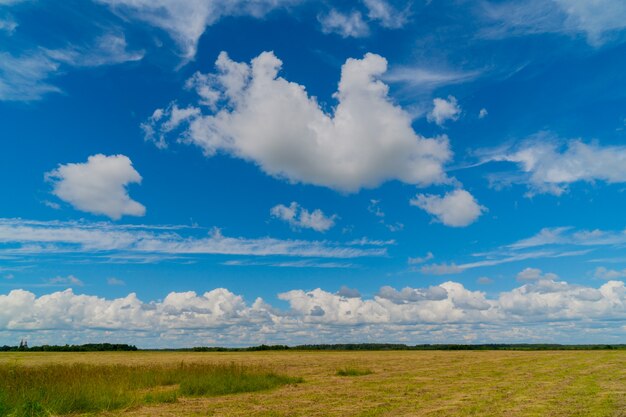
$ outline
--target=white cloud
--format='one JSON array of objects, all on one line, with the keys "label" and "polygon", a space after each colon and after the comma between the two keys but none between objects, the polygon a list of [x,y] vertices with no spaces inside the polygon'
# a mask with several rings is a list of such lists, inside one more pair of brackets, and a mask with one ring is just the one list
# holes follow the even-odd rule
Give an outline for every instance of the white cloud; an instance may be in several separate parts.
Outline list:
[{"label": "white cloud", "polygon": [[479,112],[479,116],[478,114],[479,119],[483,119],[484,118],[488,115],[488,111],[484,108],[482,108]]},{"label": "white cloud", "polygon": [[479,277],[476,282],[481,285],[488,285],[493,283],[494,282],[491,278],[484,276],[483,277]]},{"label": "white cloud", "polygon": [[260,238],[235,238],[222,235],[219,230],[212,230],[206,237],[206,228],[201,236],[197,236],[198,230],[182,226],[136,226],[105,223],[69,222],[41,222],[18,219],[0,219],[0,243],[8,243],[18,248],[0,248],[0,254],[15,257],[30,255],[64,253],[81,254],[93,256],[124,257],[139,257],[139,261],[144,262],[146,257],[155,256],[155,261],[161,260],[163,256],[182,255],[192,256],[220,254],[225,255],[280,256],[334,258],[351,258],[386,255],[385,243],[369,248],[361,248],[348,244],[343,245],[337,242],[298,240],[281,240],[268,237]]},{"label": "white cloud", "polygon": [[540,269],[527,267],[523,270],[517,274],[516,279],[521,282],[533,281],[546,280],[554,280],[559,279],[557,275],[553,273],[543,273]]},{"label": "white cloud", "polygon": [[499,304],[503,313],[513,317],[517,316],[521,318],[551,320],[559,319],[563,320],[572,319],[589,319],[603,315],[610,311],[618,317],[624,315],[626,289],[623,282],[611,281],[598,289],[569,284],[563,281],[540,280],[531,284],[527,284],[500,295]]},{"label": "white cloud", "polygon": [[121,329],[143,330],[176,328],[213,327],[234,322],[243,317],[248,318],[252,312],[244,304],[242,298],[222,289],[217,289],[199,296],[192,292],[178,293],[171,293],[160,303],[142,303],[134,293],[123,298],[108,300],[99,297],[75,294],[70,290],[54,293],[36,298],[34,294],[21,290],[15,290],[4,296],[0,296],[0,304],[3,308],[0,314],[0,327],[8,329],[72,329],[76,330],[94,328],[114,330]]},{"label": "white cloud", "polygon": [[[365,37],[370,35],[370,28],[368,22],[363,17],[362,13],[356,10],[346,13],[341,12],[336,9],[332,9],[326,14],[317,17],[320,22],[324,33],[336,33],[346,38],[350,37],[357,38]],[[377,22],[380,26],[390,29],[397,29],[402,27],[407,23],[410,12],[409,5],[402,10],[397,9],[384,0],[364,0],[363,2],[367,10],[367,17],[370,22]]]},{"label": "white cloud", "polygon": [[168,33],[180,49],[184,58],[191,59],[195,56],[198,42],[206,27],[214,24],[222,18],[230,16],[246,16],[261,17],[274,9],[280,8],[299,3],[299,0],[187,0],[182,3],[178,0],[94,0],[109,6],[116,12],[124,16],[139,20],[161,29]]},{"label": "white cloud", "polygon": [[379,218],[378,223],[381,224],[391,232],[398,232],[404,229],[404,224],[399,222],[389,223],[385,220],[386,216],[385,212],[381,209],[380,204],[380,200],[371,199],[368,207],[368,211],[374,215]]},{"label": "white cloud", "polygon": [[594,272],[594,277],[597,278],[607,280],[614,280],[626,278],[626,269],[620,270],[616,270],[608,269],[605,267],[597,267]]},{"label": "white cloud", "polygon": [[53,194],[62,200],[69,203],[76,209],[98,215],[105,215],[115,220],[119,219],[124,215],[143,216],[146,210],[144,206],[130,198],[126,187],[130,184],[141,183],[142,177],[134,168],[130,159],[123,155],[107,156],[100,154],[88,157],[87,163],[72,163],[61,165],[56,169],[45,174],[45,178],[53,184]]},{"label": "white cloud", "polygon": [[59,210],[61,209],[61,205],[55,202],[44,200],[42,203],[46,206],[54,210]]},{"label": "white cloud", "polygon": [[398,232],[403,230],[404,228],[404,224],[399,222],[397,222],[393,224],[388,224],[384,223],[385,227],[391,232]]},{"label": "white cloud", "polygon": [[463,272],[464,268],[453,263],[452,264],[444,263],[439,264],[431,264],[423,266],[418,270],[424,274],[433,275],[445,275],[458,274]]},{"label": "white cloud", "polygon": [[111,286],[123,286],[127,284],[124,281],[114,277],[111,277],[107,279],[107,284]]},{"label": "white cloud", "polygon": [[587,182],[604,181],[608,183],[626,183],[626,146],[602,146],[597,143],[586,143],[581,140],[571,140],[563,142],[546,133],[540,133],[513,148],[487,151],[483,157],[483,162],[496,161],[502,161],[515,163],[523,173],[523,177],[519,178],[512,176],[502,180],[512,182],[524,182],[528,184],[529,190],[529,196],[539,193],[550,193],[556,195],[560,195],[566,191],[569,184],[582,181]]},{"label": "white cloud", "polygon": [[[197,117],[201,114],[200,109],[195,107],[179,108],[176,103],[172,103],[167,109],[156,109],[147,122],[141,124],[140,126],[144,132],[146,140],[150,140],[160,149],[164,149],[168,147],[166,139],[167,135],[178,127],[182,123]],[[153,126],[161,122],[158,136]],[[169,118],[165,121],[162,120],[166,113]],[[188,81],[195,81],[195,77]]]},{"label": "white cloud", "polygon": [[448,120],[457,121],[462,110],[458,104],[457,99],[453,96],[448,96],[448,99],[438,98],[433,99],[433,109],[427,114],[427,120],[441,126]]},{"label": "white cloud", "polygon": [[414,199],[410,200],[410,204],[419,207],[435,217],[437,221],[442,223],[447,226],[456,227],[464,227],[469,225],[476,221],[487,209],[479,204],[473,196],[467,191],[461,189],[457,189],[442,196],[418,194]]},{"label": "white cloud", "polygon": [[[219,72],[204,77],[205,83],[196,82],[195,87],[201,93],[200,103],[206,102],[207,90],[216,92],[211,104],[219,109],[211,114],[193,117],[180,125],[180,140],[200,146],[207,156],[222,152],[256,163],[267,174],[292,181],[323,186],[346,192],[355,192],[362,188],[372,188],[392,179],[422,186],[449,181],[444,171],[444,164],[450,160],[452,155],[447,137],[425,138],[412,131],[410,114],[390,101],[387,86],[378,79],[387,69],[386,59],[368,52],[363,59],[348,59],[343,66],[338,90],[334,96],[338,102],[332,115],[324,112],[314,97],[310,97],[302,86],[277,76],[282,64],[271,52],[266,52],[253,59],[251,65],[232,61],[225,53],[221,53],[216,64]],[[170,111],[164,110],[158,121],[148,120],[156,137],[172,127]]]},{"label": "white cloud", "polygon": [[11,15],[7,15],[3,17],[0,17],[0,31],[4,31],[8,33],[8,34],[12,34],[18,26],[17,22],[13,19]]},{"label": "white cloud", "polygon": [[326,216],[320,209],[316,209],[311,212],[300,206],[297,202],[293,202],[288,206],[280,204],[271,208],[270,213],[272,216],[286,222],[296,229],[307,228],[320,232],[325,232],[334,226],[337,215]]},{"label": "white cloud", "polygon": [[380,207],[380,200],[372,199],[371,198],[369,206],[368,207],[368,211],[378,217],[384,220],[385,214]]},{"label": "white cloud", "polygon": [[434,258],[434,255],[430,251],[423,257],[408,258],[408,262],[410,265],[413,264],[419,264],[424,263]]},{"label": "white cloud", "polygon": [[[460,284],[447,282],[441,285],[427,288],[405,288],[399,291],[391,287],[383,287],[373,299],[349,298],[329,293],[320,289],[309,291],[295,290],[279,294],[279,298],[289,302],[292,311],[302,323],[337,326],[339,325],[374,324],[384,327],[391,324],[404,325],[419,323],[446,323],[477,318],[485,314],[485,309],[489,307],[483,300],[484,295],[465,290]],[[312,315],[312,311],[323,311],[324,314]]]},{"label": "white cloud", "polygon": [[325,33],[336,33],[345,38],[351,37],[355,38],[366,37],[370,33],[368,24],[364,21],[361,13],[357,11],[353,11],[348,14],[342,13],[333,8],[328,14],[320,15],[318,19],[322,27],[322,31]]},{"label": "white cloud", "polygon": [[352,298],[360,298],[361,296],[360,292],[356,289],[350,288],[344,285],[338,290],[336,294],[341,297]]},{"label": "white cloud", "polygon": [[57,286],[77,286],[81,287],[85,284],[79,279],[72,275],[68,275],[67,277],[62,277],[60,276],[47,280],[47,283],[51,285]]},{"label": "white cloud", "polygon": [[475,334],[481,342],[532,340],[584,342],[619,340],[623,335],[621,327],[626,315],[626,287],[623,281],[609,281],[598,288],[575,285],[555,280],[538,280],[490,297],[480,291],[471,291],[459,283],[449,281],[429,288],[402,288],[382,287],[375,297],[365,298],[355,290],[344,288],[336,295],[318,288],[308,291],[297,289],[279,294],[279,298],[289,304],[289,310],[283,310],[268,304],[259,298],[250,303],[241,296],[221,287],[201,294],[193,292],[171,292],[161,301],[144,302],[133,293],[121,298],[110,299],[76,293],[69,289],[39,296],[24,290],[16,290],[0,295],[0,323],[2,343],[13,336],[13,332],[34,331],[32,343],[60,343],[69,339],[85,342],[85,338],[101,338],[106,334],[108,340],[137,344],[141,347],[175,347],[199,345],[232,345],[269,343],[316,343],[350,341],[397,340],[408,343],[457,342],[469,333]]},{"label": "white cloud", "polygon": [[406,287],[399,291],[389,286],[384,286],[378,292],[377,296],[383,299],[389,300],[396,304],[405,304],[410,302],[423,301],[439,301],[448,298],[448,294],[445,288],[441,286],[437,286],[421,289]]},{"label": "white cloud", "polygon": [[385,0],[362,0],[368,10],[368,16],[370,19],[379,21],[380,25],[386,28],[395,29],[403,27],[407,23],[410,12],[410,3],[402,11],[395,8]]}]

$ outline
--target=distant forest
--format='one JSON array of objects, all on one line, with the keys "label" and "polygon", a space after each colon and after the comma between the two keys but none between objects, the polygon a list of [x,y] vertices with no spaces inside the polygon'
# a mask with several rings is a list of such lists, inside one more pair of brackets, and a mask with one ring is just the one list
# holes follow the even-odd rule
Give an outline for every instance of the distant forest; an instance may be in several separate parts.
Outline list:
[{"label": "distant forest", "polygon": [[97,343],[99,344],[68,345],[45,345],[29,347],[22,342],[19,346],[0,346],[0,352],[15,351],[49,352],[91,352],[114,351],[138,351],[137,347],[133,345],[123,344]]},{"label": "distant forest", "polygon": [[115,351],[168,351],[191,352],[239,352],[262,351],[385,351],[434,350],[464,350],[468,351],[495,350],[525,350],[529,351],[546,350],[626,350],[626,345],[622,344],[606,344],[568,345],[558,344],[427,344],[417,345],[393,344],[373,344],[369,343],[359,344],[324,344],[291,346],[283,345],[263,345],[248,347],[233,348],[219,347],[199,347],[175,349],[138,349],[135,345],[102,343],[77,345],[45,345],[29,347],[22,342],[21,346],[0,346],[0,352],[26,351],[33,352],[92,352]]},{"label": "distant forest", "polygon": [[282,345],[263,345],[250,347],[240,348],[204,347],[196,347],[189,349],[174,349],[172,350],[201,352],[222,351],[263,351],[267,350],[320,351],[396,351],[419,350],[626,350],[626,345],[622,344],[618,345],[601,344],[583,345],[541,344],[426,344],[416,345],[394,344],[378,344],[365,343],[361,344],[323,344],[290,346]]}]

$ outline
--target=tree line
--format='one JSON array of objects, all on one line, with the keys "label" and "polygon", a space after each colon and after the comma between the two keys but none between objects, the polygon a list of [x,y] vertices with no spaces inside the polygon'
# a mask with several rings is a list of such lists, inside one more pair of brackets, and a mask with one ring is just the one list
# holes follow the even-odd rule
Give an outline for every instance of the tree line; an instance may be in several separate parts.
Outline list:
[{"label": "tree line", "polygon": [[220,352],[253,351],[286,350],[343,351],[394,351],[417,350],[611,350],[626,349],[626,345],[622,344],[595,344],[575,345],[553,344],[423,344],[417,345],[395,344],[361,343],[359,344],[312,344],[292,346],[282,345],[263,345],[248,347],[236,348],[214,347],[196,347],[189,349],[173,349],[171,350],[202,352]]},{"label": "tree line", "polygon": [[123,344],[100,343],[77,345],[45,345],[29,347],[23,343],[20,343],[20,346],[0,346],[0,351],[4,352],[11,351],[51,352],[91,352],[114,351],[138,351],[137,347],[133,345]]},{"label": "tree line", "polygon": [[22,351],[43,352],[92,352],[115,351],[168,351],[191,352],[240,352],[263,351],[389,351],[443,350],[458,351],[503,350],[530,350],[534,351],[543,350],[626,350],[626,344],[582,344],[576,345],[554,344],[422,344],[418,345],[369,343],[353,344],[312,344],[292,346],[284,345],[262,345],[246,347],[198,347],[174,349],[138,349],[135,345],[121,344],[100,343],[77,345],[45,345],[28,347],[24,342],[18,346],[0,346],[0,352]]}]

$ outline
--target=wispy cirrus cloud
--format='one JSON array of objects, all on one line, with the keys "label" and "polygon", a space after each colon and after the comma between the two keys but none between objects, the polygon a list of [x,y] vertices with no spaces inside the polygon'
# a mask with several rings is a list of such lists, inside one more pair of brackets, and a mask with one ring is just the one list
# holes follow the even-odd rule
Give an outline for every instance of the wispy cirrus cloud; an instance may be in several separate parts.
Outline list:
[{"label": "wispy cirrus cloud", "polygon": [[583,256],[591,252],[588,250],[575,250],[571,251],[553,250],[548,250],[524,252],[523,253],[508,251],[503,248],[491,252],[478,254],[474,254],[473,256],[483,259],[477,261],[464,263],[457,266],[463,270],[484,267],[488,267],[534,259],[542,259]]},{"label": "wispy cirrus cloud", "polygon": [[478,14],[487,20],[487,26],[481,29],[481,35],[488,38],[500,38],[512,36],[532,35],[550,33],[572,36],[583,35],[589,44],[596,47],[600,46],[616,38],[626,27],[626,4],[620,0],[529,0],[525,1],[507,1],[501,2],[483,1],[478,4]]},{"label": "wispy cirrus cloud", "polygon": [[[431,275],[445,275],[458,274],[467,270],[492,267],[504,264],[517,263],[532,260],[582,257],[590,254],[600,248],[609,253],[623,253],[623,249],[626,244],[626,231],[578,230],[572,227],[556,227],[552,228],[544,228],[534,235],[488,251],[471,254],[470,258],[463,261],[433,263],[411,268],[412,270]],[[610,262],[610,259],[603,259],[595,260],[591,259],[590,262]],[[608,277],[618,277],[614,273]],[[623,256],[619,261],[624,261]]]},{"label": "wispy cirrus cloud", "polygon": [[38,47],[16,54],[5,51],[0,51],[0,100],[7,101],[34,101],[39,100],[49,93],[60,93],[62,90],[54,84],[53,79],[63,68],[95,67],[105,65],[112,65],[132,61],[137,61],[143,59],[144,51],[128,51],[126,40],[123,34],[117,33],[105,33],[94,40],[92,44],[79,46],[70,44],[64,48],[54,49],[49,49]]},{"label": "wispy cirrus cloud", "polygon": [[471,70],[467,71],[436,67],[422,66],[394,66],[383,77],[384,80],[391,83],[402,83],[410,87],[418,92],[428,93],[437,88],[448,85],[460,84],[466,82],[471,81],[479,77],[483,72],[479,70]]},{"label": "wispy cirrus cloud", "polygon": [[352,245],[329,241],[283,240],[269,237],[253,238],[224,236],[218,229],[185,228],[184,226],[160,226],[122,225],[101,222],[97,223],[81,222],[45,222],[16,219],[0,219],[0,255],[23,256],[41,254],[80,254],[94,256],[128,257],[142,259],[153,256],[247,255],[254,256],[266,256],[277,255],[289,257],[336,258],[351,258],[385,256],[387,247],[356,247]]},{"label": "wispy cirrus cloud", "polygon": [[13,33],[18,26],[18,24],[11,15],[7,14],[4,15],[0,14],[0,31],[4,31],[6,33],[10,35],[13,34]]},{"label": "wispy cirrus cloud", "polygon": [[89,46],[69,45],[62,49],[42,49],[49,58],[54,61],[76,67],[94,67],[106,65],[113,65],[127,62],[140,61],[144,56],[145,52],[142,50],[129,50],[124,33],[114,32],[109,32],[98,36]]},{"label": "wispy cirrus cloud", "polygon": [[24,53],[18,56],[13,55],[7,52],[0,52],[0,100],[11,101],[29,101],[41,99],[45,94],[62,91],[48,81],[49,77],[57,71],[59,67],[59,63],[51,59],[43,53],[38,51],[28,53]]},{"label": "wispy cirrus cloud", "polygon": [[267,266],[281,268],[311,268],[334,269],[339,269],[356,268],[357,265],[347,262],[325,261],[321,261],[318,259],[284,260],[264,261],[245,259],[237,259],[235,260],[229,260],[224,262],[223,265],[232,266]]},{"label": "wispy cirrus cloud", "polygon": [[605,230],[595,229],[593,230],[577,229],[573,227],[553,227],[541,229],[536,235],[520,240],[509,245],[510,248],[515,250],[531,248],[555,246],[581,246],[585,247],[606,246],[620,246],[626,244],[626,230]]}]

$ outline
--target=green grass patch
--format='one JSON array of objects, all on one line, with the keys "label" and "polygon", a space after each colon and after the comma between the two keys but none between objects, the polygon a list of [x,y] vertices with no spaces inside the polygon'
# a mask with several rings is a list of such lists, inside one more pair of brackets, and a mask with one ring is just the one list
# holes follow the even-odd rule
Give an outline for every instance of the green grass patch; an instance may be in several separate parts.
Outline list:
[{"label": "green grass patch", "polygon": [[366,368],[351,367],[347,366],[337,370],[336,375],[339,376],[361,376],[368,375],[373,373],[370,369]]},{"label": "green grass patch", "polygon": [[177,366],[161,366],[87,365],[82,364],[33,366],[0,365],[0,417],[32,417],[118,410],[142,405],[176,402],[179,396],[212,396],[266,390],[287,384],[302,382],[302,379],[280,375],[266,369],[239,365],[191,364],[182,363]]}]

